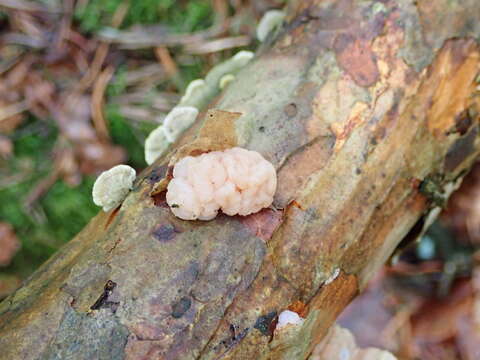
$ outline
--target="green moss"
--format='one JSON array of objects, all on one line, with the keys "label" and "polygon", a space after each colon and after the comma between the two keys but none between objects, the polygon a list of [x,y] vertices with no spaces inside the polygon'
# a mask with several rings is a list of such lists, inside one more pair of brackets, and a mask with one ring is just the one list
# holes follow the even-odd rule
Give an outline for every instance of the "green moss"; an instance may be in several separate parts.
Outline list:
[{"label": "green moss", "polygon": [[85,178],[79,187],[71,188],[61,181],[57,181],[44,196],[35,203],[32,209],[26,209],[25,200],[28,195],[39,183],[42,179],[50,174],[52,170],[52,161],[46,161],[50,156],[59,131],[52,124],[36,121],[32,119],[16,131],[19,135],[14,141],[15,157],[2,167],[1,171],[13,176],[17,175],[20,180],[14,180],[7,186],[0,188],[0,220],[11,224],[23,245],[10,266],[2,271],[26,276],[84,227],[89,220],[98,210],[91,201],[90,193],[94,178]]},{"label": "green moss", "polygon": [[[180,3],[175,0],[148,0],[136,1],[130,0],[128,11],[122,24],[122,28],[127,28],[136,24],[154,24],[161,23],[168,26],[173,32],[190,32],[206,28],[212,24],[213,14],[210,0],[196,0]],[[112,17],[117,9],[125,0],[90,0],[84,8],[77,7],[75,14],[75,18],[79,23],[83,31],[90,32],[96,32],[102,27],[111,25]]]}]

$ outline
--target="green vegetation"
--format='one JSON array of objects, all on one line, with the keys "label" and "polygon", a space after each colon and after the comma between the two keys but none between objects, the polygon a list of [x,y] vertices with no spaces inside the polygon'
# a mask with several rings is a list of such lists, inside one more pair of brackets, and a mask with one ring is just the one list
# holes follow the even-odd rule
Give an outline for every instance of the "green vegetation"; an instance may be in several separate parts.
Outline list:
[{"label": "green vegetation", "polygon": [[77,9],[75,16],[83,31],[90,32],[94,32],[105,26],[111,25],[112,17],[119,6],[123,3],[128,3],[129,8],[126,16],[122,24],[122,28],[127,28],[136,24],[155,24],[160,23],[175,32],[180,32],[184,33],[199,30],[208,27],[212,22],[213,12],[211,8],[211,1],[207,0],[197,0],[185,2],[181,2],[176,0],[146,0],[138,1],[132,0],[128,1],[122,0],[93,0],[88,2],[87,6],[83,8]]},{"label": "green vegetation", "polygon": [[37,186],[40,181],[51,172],[51,165],[52,161],[48,161],[58,133],[53,123],[42,123],[41,129],[33,118],[17,130],[18,138],[14,141],[15,155],[5,167],[7,173],[17,175],[20,179],[8,182],[0,188],[0,218],[14,226],[17,235],[22,243],[22,248],[15,258],[13,262],[5,271],[25,276],[35,269],[63,244],[74,236],[99,209],[90,201],[90,192],[94,179],[86,176],[79,186],[74,188],[70,187],[62,181],[57,181],[41,199],[36,203],[32,209],[26,209],[25,200],[30,191]]}]

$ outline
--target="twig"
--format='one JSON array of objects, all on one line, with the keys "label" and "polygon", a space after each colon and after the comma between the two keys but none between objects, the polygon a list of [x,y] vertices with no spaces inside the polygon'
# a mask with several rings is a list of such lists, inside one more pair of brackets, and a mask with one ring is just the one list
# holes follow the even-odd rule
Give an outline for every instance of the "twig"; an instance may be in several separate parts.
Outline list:
[{"label": "twig", "polygon": [[[90,67],[85,76],[81,80],[73,92],[82,92],[86,90],[94,82],[102,68],[104,62],[109,50],[109,44],[105,43],[100,43],[96,51],[94,58]],[[112,21],[112,27],[116,28],[116,27],[120,26],[128,10],[129,4],[127,1],[124,1],[116,10],[113,16]]]},{"label": "twig", "polygon": [[0,7],[3,7],[11,9],[16,10],[31,12],[41,12],[60,13],[61,10],[54,8],[44,6],[39,4],[32,1],[20,0],[0,0]]},{"label": "twig", "polygon": [[181,90],[183,81],[178,70],[178,68],[169,51],[167,47],[156,47],[154,50],[155,55],[165,70],[166,74],[170,78],[177,88]]},{"label": "twig", "polygon": [[100,139],[105,141],[110,139],[108,128],[106,121],[103,114],[104,100],[104,96],[108,83],[113,75],[114,71],[114,66],[109,66],[99,75],[94,85],[93,89],[91,107],[93,123],[96,131]]},{"label": "twig", "polygon": [[163,46],[185,45],[190,43],[202,41],[220,34],[226,29],[226,22],[213,26],[205,31],[201,31],[190,34],[167,34],[165,27],[154,26],[136,27],[132,30],[121,31],[113,28],[104,28],[98,34],[101,40],[110,43],[116,43],[125,49],[138,49]]},{"label": "twig", "polygon": [[16,103],[15,103],[2,108],[0,108],[0,122],[6,120],[12,116],[16,115],[23,112],[24,111],[28,110],[28,106],[26,101],[21,101]]},{"label": "twig", "polygon": [[211,41],[200,43],[195,43],[187,44],[185,48],[185,53],[196,54],[204,54],[218,52],[223,50],[245,46],[249,45],[251,42],[251,38],[248,36],[238,36],[234,37],[230,37],[222,38]]}]

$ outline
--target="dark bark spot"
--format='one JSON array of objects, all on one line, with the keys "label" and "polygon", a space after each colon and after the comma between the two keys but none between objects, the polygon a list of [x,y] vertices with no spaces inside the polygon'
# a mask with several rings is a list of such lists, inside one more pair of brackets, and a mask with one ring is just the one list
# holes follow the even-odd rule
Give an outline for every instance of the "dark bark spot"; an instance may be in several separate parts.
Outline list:
[{"label": "dark bark spot", "polygon": [[183,297],[176,303],[172,305],[172,314],[171,312],[172,317],[176,318],[180,318],[181,317],[188,311],[191,306],[191,299],[187,297]]},{"label": "dark bark spot", "polygon": [[101,308],[106,306],[111,308],[113,312],[115,312],[118,306],[118,302],[114,302],[108,301],[108,298],[116,286],[117,284],[111,280],[108,280],[104,287],[104,291],[103,292],[97,300],[90,308],[92,310],[97,310]]},{"label": "dark bark spot", "polygon": [[288,117],[293,117],[297,115],[297,107],[295,103],[291,103],[287,105],[286,105],[284,109],[284,110]]},{"label": "dark bark spot", "polygon": [[272,324],[277,317],[277,313],[278,312],[274,311],[259,317],[256,322],[254,326],[254,328],[260,331],[263,335],[267,336],[271,336],[273,332],[274,328],[272,331],[271,326]]},{"label": "dark bark spot", "polygon": [[455,133],[459,133],[461,135],[465,135],[468,131],[473,123],[472,118],[470,115],[470,112],[466,109],[455,117],[455,128],[453,132]]},{"label": "dark bark spot", "polygon": [[[249,330],[249,328],[245,328],[243,331],[239,332],[239,327],[232,324],[230,324],[229,328],[230,332],[230,336],[220,342],[220,345],[222,345],[226,348],[230,348],[240,341],[245,337]],[[218,345],[216,348],[218,349]]]},{"label": "dark bark spot", "polygon": [[168,225],[161,225],[156,228],[152,233],[152,234],[155,238],[161,242],[167,242],[173,240],[179,231],[171,224],[166,224]]},{"label": "dark bark spot", "polygon": [[436,206],[443,207],[445,204],[445,198],[444,194],[443,185],[444,180],[443,175],[439,174],[433,174],[435,175],[430,175],[425,178],[420,184],[418,190],[423,195],[431,202]]},{"label": "dark bark spot", "polygon": [[468,134],[458,139],[451,147],[448,152],[446,156],[444,165],[447,172],[450,172],[454,170],[469,156],[475,151],[474,143],[476,138],[478,134],[478,127],[476,126],[470,130]]},{"label": "dark bark spot", "polygon": [[149,184],[154,184],[158,182],[164,178],[166,176],[168,167],[166,166],[168,165],[163,165],[159,167],[152,170],[152,172],[147,176],[147,180],[151,183]]},{"label": "dark bark spot", "polygon": [[409,248],[412,244],[416,243],[417,240],[422,233],[425,223],[425,216],[422,216],[415,224],[412,228],[407,234],[401,241],[397,247],[396,251],[395,251],[397,254],[404,251],[405,249]]},{"label": "dark bark spot", "polygon": [[284,31],[285,33],[289,33],[293,31],[295,29],[303,25],[304,25],[313,20],[318,20],[318,17],[313,14],[311,9],[307,8],[300,13],[289,23],[285,26]]}]

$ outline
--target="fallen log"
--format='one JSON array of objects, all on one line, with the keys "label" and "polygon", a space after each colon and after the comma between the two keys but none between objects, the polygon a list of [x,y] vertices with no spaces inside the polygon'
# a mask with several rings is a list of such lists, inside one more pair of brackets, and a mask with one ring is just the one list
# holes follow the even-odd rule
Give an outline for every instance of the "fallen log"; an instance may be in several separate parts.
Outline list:
[{"label": "fallen log", "polygon": [[[242,114],[234,123],[238,146],[257,151],[274,164],[278,173],[278,187],[273,207],[246,217],[217,216],[213,221],[183,221],[174,217],[160,194],[152,197],[150,192],[165,177],[171,153],[153,164],[137,179],[136,186],[119,209],[106,214],[101,211],[85,229],[38,270],[19,290],[0,304],[0,359],[307,359],[341,311],[361,289],[410,231],[410,238],[422,231],[480,154],[478,127],[480,106],[479,73],[480,3],[476,0],[300,1],[291,1],[285,25],[263,45],[254,59],[211,107]],[[305,316],[304,323],[285,332],[275,331],[276,315],[289,307]],[[203,121],[199,121],[175,147],[191,142]]]}]

